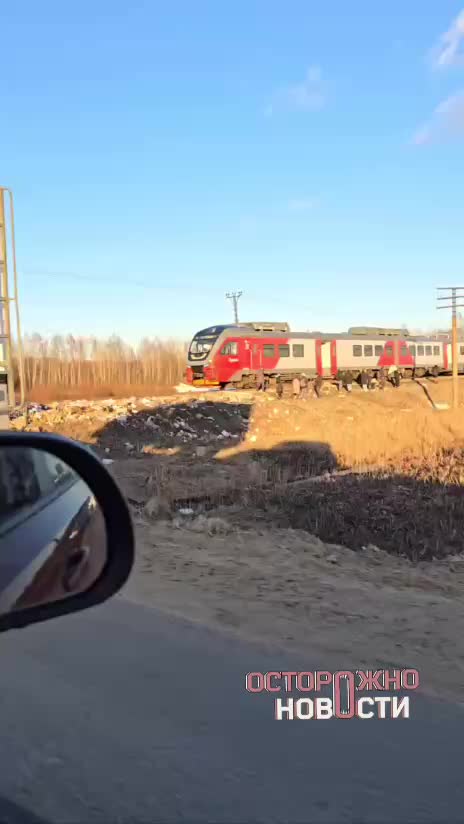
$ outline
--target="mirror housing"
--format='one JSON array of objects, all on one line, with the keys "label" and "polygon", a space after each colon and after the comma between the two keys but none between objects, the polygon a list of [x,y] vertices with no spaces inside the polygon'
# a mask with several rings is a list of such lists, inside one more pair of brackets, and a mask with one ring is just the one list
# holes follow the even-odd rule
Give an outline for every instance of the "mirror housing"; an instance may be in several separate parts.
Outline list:
[{"label": "mirror housing", "polygon": [[82,610],[104,602],[120,590],[129,577],[134,562],[134,533],[128,506],[116,483],[97,456],[92,453],[90,448],[70,439],[58,435],[45,433],[0,432],[0,453],[13,448],[37,450],[47,453],[67,465],[87,486],[100,508],[106,530],[105,560],[98,576],[85,591],[51,602],[43,601],[39,604],[0,614],[0,633]]}]

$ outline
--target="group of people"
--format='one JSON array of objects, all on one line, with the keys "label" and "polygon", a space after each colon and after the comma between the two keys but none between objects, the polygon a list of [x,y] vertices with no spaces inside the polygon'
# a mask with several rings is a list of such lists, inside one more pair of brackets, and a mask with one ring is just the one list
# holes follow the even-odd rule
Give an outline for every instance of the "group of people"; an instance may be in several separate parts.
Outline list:
[{"label": "group of people", "polygon": [[[362,390],[366,392],[378,388],[383,391],[388,378],[396,388],[400,386],[401,378],[399,370],[395,367],[391,367],[387,370],[381,366],[375,379],[368,371],[363,370],[360,375],[360,382]],[[310,382],[303,372],[299,377],[294,377],[292,381],[292,392],[293,398],[307,399],[309,395]],[[353,372],[348,371],[338,372],[335,378],[339,392],[344,388],[351,393],[354,380]],[[269,378],[265,375],[264,370],[259,370],[257,374],[257,390],[266,392],[269,387]],[[319,375],[311,382],[315,398],[320,398],[324,379]],[[284,381],[279,373],[276,377],[276,390],[277,398],[282,399],[284,391]]]},{"label": "group of people", "polygon": [[[397,388],[400,386],[401,380],[400,372],[395,365],[387,370],[383,367],[378,370],[376,378],[369,371],[363,370],[359,376],[359,380],[362,390],[366,392],[376,389],[384,390],[387,379]],[[348,392],[352,392],[352,386],[354,379],[353,373],[349,370],[344,372],[338,372],[336,377],[337,387],[340,392],[344,387]]]},{"label": "group of people", "polygon": [[[292,390],[293,398],[309,399],[310,382],[304,372],[300,376],[295,376],[292,381]],[[257,390],[266,392],[269,387],[269,378],[265,375],[263,370],[259,370],[257,374]],[[315,398],[320,398],[323,381],[322,376],[318,376],[311,382]],[[276,393],[278,400],[283,397],[285,383],[280,374],[276,375]]]}]

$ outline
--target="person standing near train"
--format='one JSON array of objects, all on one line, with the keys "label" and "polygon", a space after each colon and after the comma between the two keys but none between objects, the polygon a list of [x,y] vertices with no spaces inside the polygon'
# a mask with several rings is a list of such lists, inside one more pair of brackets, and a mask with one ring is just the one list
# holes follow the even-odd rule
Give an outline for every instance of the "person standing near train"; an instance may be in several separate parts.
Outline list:
[{"label": "person standing near train", "polygon": [[294,377],[292,383],[293,393],[293,397],[294,399],[298,399],[300,398],[301,392],[300,380],[298,377]]},{"label": "person standing near train", "polygon": [[256,387],[258,391],[264,391],[265,387],[265,378],[264,371],[263,369],[259,369],[256,374]]},{"label": "person standing near train", "polygon": [[308,398],[308,379],[306,375],[302,373],[300,379],[301,397],[305,400],[309,399]]},{"label": "person standing near train", "polygon": [[344,377],[345,387],[347,391],[347,392],[351,393],[352,391],[353,376],[352,372],[349,370],[345,373]]},{"label": "person standing near train", "polygon": [[320,398],[322,393],[323,379],[320,375],[317,375],[315,380],[314,383],[314,392],[315,396],[319,399]]},{"label": "person standing near train", "polygon": [[278,374],[276,378],[276,394],[278,399],[282,399],[283,395],[283,383],[282,378],[280,374]]},{"label": "person standing near train", "polygon": [[384,367],[381,367],[378,372],[378,381],[379,389],[383,391],[385,387],[386,379],[385,371]]},{"label": "person standing near train", "polygon": [[401,381],[399,369],[397,365],[391,365],[388,370],[388,378],[394,387],[397,388],[400,386],[400,381]]}]

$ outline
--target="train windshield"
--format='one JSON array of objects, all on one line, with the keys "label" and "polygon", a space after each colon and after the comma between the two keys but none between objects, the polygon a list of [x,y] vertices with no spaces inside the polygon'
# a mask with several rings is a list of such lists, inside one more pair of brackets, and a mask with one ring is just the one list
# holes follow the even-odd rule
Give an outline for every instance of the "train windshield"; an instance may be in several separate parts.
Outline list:
[{"label": "train windshield", "polygon": [[189,352],[189,359],[194,360],[201,360],[206,358],[221,333],[226,327],[222,326],[218,326],[216,327],[212,327],[202,330],[195,335],[190,345]]},{"label": "train windshield", "polygon": [[208,354],[212,347],[214,341],[209,340],[201,338],[196,338],[191,342],[189,353],[189,357],[195,359],[200,359],[204,357]]}]

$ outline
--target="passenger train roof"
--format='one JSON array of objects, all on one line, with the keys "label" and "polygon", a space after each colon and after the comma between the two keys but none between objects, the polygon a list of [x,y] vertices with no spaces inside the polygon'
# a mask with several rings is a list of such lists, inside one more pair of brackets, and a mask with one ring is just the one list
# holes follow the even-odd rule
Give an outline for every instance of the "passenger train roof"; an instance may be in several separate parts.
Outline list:
[{"label": "passenger train roof", "polygon": [[262,336],[263,334],[267,337],[286,339],[291,338],[305,339],[340,340],[358,340],[363,342],[374,341],[385,341],[399,340],[432,342],[436,344],[443,343],[449,343],[452,339],[430,335],[406,335],[403,337],[396,335],[389,337],[385,334],[369,335],[365,334],[353,335],[347,332],[335,333],[324,332],[268,331],[264,333],[244,324],[220,324],[199,331],[195,334],[195,338],[215,335],[216,337],[225,332],[237,337],[241,337]]}]

